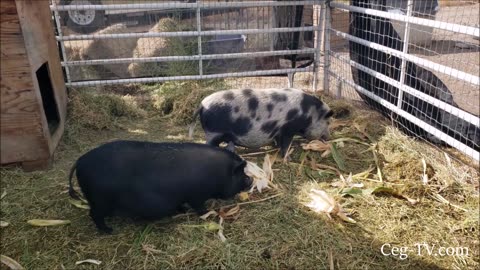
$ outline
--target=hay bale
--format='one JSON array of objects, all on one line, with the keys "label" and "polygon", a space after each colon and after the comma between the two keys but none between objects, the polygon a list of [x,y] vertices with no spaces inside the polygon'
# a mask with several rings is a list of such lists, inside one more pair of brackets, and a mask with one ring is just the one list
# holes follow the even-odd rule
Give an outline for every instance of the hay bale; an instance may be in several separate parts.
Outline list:
[{"label": "hay bale", "polygon": [[[117,39],[109,39],[93,40],[81,51],[82,59],[86,60],[91,59],[105,59],[128,58],[132,57],[133,51],[137,43],[137,38],[127,38],[120,41]],[[102,65],[96,66],[99,72],[103,72],[107,71],[111,73],[116,77],[123,78],[129,78],[128,68],[128,64],[110,64],[108,65]],[[95,34],[115,34],[128,32],[127,26],[123,24],[116,24],[103,29]]]},{"label": "hay bale", "polygon": [[[192,49],[194,44],[196,45],[194,38],[186,37],[171,37],[167,38],[160,37],[156,38],[139,38],[133,51],[133,57],[154,57],[180,55],[192,55],[193,53]],[[187,62],[161,62],[159,63],[131,63],[128,67],[128,71],[130,75],[135,77],[150,76],[173,75],[179,72],[183,75],[189,73],[193,74],[195,72],[189,72],[193,67]],[[148,31],[151,32],[171,32],[189,30],[194,30],[171,18],[163,18]]]}]

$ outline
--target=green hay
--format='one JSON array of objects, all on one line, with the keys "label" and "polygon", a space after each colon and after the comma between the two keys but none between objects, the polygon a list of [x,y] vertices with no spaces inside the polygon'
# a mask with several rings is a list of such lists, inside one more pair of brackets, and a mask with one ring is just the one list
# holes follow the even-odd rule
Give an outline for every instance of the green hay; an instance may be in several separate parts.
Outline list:
[{"label": "green hay", "polygon": [[[7,192],[1,203],[1,219],[11,224],[2,229],[1,249],[3,254],[16,260],[27,269],[163,269],[330,269],[332,260],[334,269],[477,269],[480,265],[479,256],[478,171],[452,159],[452,166],[448,165],[442,153],[425,143],[413,140],[401,134],[378,115],[367,109],[354,106],[349,117],[343,118],[347,123],[332,130],[333,139],[349,137],[370,144],[375,144],[384,181],[380,184],[375,170],[365,175],[365,179],[355,178],[353,182],[365,184],[362,190],[383,186],[394,189],[420,201],[414,206],[404,199],[385,194],[342,196],[341,187],[331,186],[340,179],[336,173],[326,169],[318,170],[309,168],[311,161],[336,168],[336,163],[332,156],[320,157],[320,153],[312,152],[304,154],[299,145],[303,140],[295,139],[292,163],[286,164],[279,160],[274,163],[274,182],[279,185],[279,190],[268,190],[260,194],[254,193],[249,200],[267,198],[280,192],[280,196],[264,201],[241,205],[238,217],[224,222],[224,232],[227,242],[223,244],[215,234],[189,225],[200,225],[205,223],[194,214],[145,223],[119,217],[106,219],[114,229],[114,235],[103,235],[98,233],[88,215],[88,210],[78,208],[71,204],[67,192],[67,175],[71,166],[80,155],[106,141],[114,139],[128,139],[157,141],[179,141],[173,135],[186,134],[187,126],[174,123],[175,112],[185,112],[181,120],[189,123],[190,108],[172,105],[172,111],[164,117],[154,117],[162,107],[153,107],[156,93],[174,96],[179,88],[191,87],[176,99],[184,98],[195,89],[222,89],[214,84],[204,85],[193,83],[155,85],[128,92],[136,102],[136,106],[129,106],[122,97],[107,93],[99,94],[92,89],[78,89],[69,106],[72,111],[79,105],[82,109],[69,114],[67,131],[76,123],[83,129],[75,134],[78,144],[72,144],[64,138],[55,153],[55,159],[52,170],[29,173],[13,168],[0,170],[1,181],[0,193]],[[311,188],[322,189],[335,198],[357,223],[351,224],[313,212],[300,203],[308,200],[307,194]],[[415,243],[450,247],[468,247],[470,256],[418,256],[413,250],[405,260],[381,254],[380,249],[385,242],[397,247],[406,246],[414,250]],[[344,159],[346,171],[342,173],[346,178],[349,172],[359,174],[376,165],[371,150],[363,144],[346,141],[342,144],[337,143],[338,151]],[[32,227],[25,222],[31,219],[62,219],[71,221],[70,225],[55,227]],[[430,181],[424,187],[421,183],[422,168],[421,158],[426,160]],[[366,124],[366,131],[374,140],[367,139],[353,125],[354,121],[364,125],[366,120],[376,125]],[[75,261],[94,259],[102,261],[100,266],[85,265],[75,266]],[[227,201],[214,201],[209,208],[240,202],[234,199]],[[433,198],[433,194],[438,194],[464,211]],[[75,119],[87,115],[105,124],[94,125],[85,119]],[[195,109],[200,94],[192,94],[191,110]],[[260,165],[264,154],[246,158]],[[201,129],[197,128],[193,140],[204,138]],[[117,123],[121,128],[105,128],[107,121]],[[238,148],[239,154],[261,151]],[[142,117],[137,108],[147,111],[147,117]],[[143,106],[139,100],[150,97]],[[333,106],[336,101],[324,99]],[[155,251],[145,251],[146,245]],[[304,166],[299,165],[306,155]],[[215,223],[219,219],[208,218]]]}]

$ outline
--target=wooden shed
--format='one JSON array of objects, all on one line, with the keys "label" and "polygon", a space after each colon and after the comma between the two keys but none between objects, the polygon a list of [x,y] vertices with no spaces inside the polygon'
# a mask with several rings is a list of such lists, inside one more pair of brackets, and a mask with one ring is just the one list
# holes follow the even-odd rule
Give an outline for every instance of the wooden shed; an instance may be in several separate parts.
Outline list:
[{"label": "wooden shed", "polygon": [[66,89],[52,22],[52,16],[49,6],[49,1],[27,0],[1,0],[0,18],[1,22],[1,80],[0,84],[1,132],[0,136],[1,144],[1,165],[19,163],[26,171],[48,168],[53,156],[54,151],[63,133],[66,114]]}]

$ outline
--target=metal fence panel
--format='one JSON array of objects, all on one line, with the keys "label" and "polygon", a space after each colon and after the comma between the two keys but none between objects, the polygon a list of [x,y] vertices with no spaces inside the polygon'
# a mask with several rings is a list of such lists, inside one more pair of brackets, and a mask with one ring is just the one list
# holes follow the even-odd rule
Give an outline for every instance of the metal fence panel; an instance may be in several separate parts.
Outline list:
[{"label": "metal fence panel", "polygon": [[[62,64],[66,72],[67,86],[82,86],[129,83],[145,83],[175,80],[186,80],[254,76],[276,76],[281,75],[293,78],[293,73],[307,73],[315,77],[313,72],[319,70],[320,62],[320,39],[315,37],[323,36],[321,25],[313,23],[314,13],[320,14],[320,6],[326,1],[210,1],[206,0],[188,1],[169,1],[89,0],[65,2],[60,0],[55,0],[51,6],[57,27],[57,40],[61,47],[63,59]],[[314,78],[312,87],[316,88],[317,79]]]},{"label": "metal fence panel", "polygon": [[350,1],[331,1],[331,27],[327,27],[327,35],[330,39],[327,53],[329,61],[326,72],[332,79],[325,83],[330,91],[335,92],[338,97],[362,100],[394,121],[396,125],[407,133],[424,139],[438,145],[446,144],[456,148],[474,159],[479,161],[480,139],[479,102],[480,70],[479,66],[480,46],[478,41],[480,34],[478,23],[480,2],[475,1],[399,0],[350,0]]}]

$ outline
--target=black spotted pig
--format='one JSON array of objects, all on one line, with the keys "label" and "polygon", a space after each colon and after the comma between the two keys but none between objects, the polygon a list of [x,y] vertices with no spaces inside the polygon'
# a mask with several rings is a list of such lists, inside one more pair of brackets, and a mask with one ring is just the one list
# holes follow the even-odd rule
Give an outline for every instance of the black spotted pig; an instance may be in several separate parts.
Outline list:
[{"label": "black spotted pig", "polygon": [[[200,121],[205,133],[207,144],[217,146],[222,142],[228,143],[228,150],[233,151],[235,145],[251,148],[258,148],[270,144],[274,141],[280,147],[282,156],[286,155],[287,150],[294,136],[300,135],[308,139],[329,140],[329,120],[333,113],[327,105],[317,98],[297,89],[287,88],[283,89],[277,88],[269,89],[240,89],[219,91],[204,98],[194,116],[200,115]],[[194,123],[190,128],[190,138],[193,132]]]},{"label": "black spotted pig", "polygon": [[78,194],[74,190],[72,186],[72,178],[75,170],[79,185],[90,206],[90,215],[99,230],[109,233],[113,230],[105,224],[104,217],[112,215],[115,211],[147,219],[159,219],[174,214],[187,202],[199,215],[205,214],[206,210],[204,204],[206,200],[213,198],[227,199],[248,188],[252,183],[251,179],[243,172],[247,162],[237,155],[229,151],[204,144],[186,143],[158,143],[135,141],[114,141],[100,146],[88,152],[79,158],[71,170],[69,178],[69,192],[71,197],[78,198]]}]

